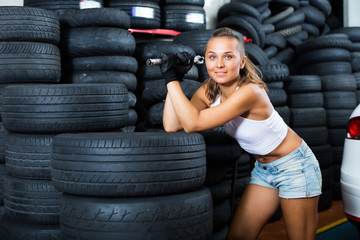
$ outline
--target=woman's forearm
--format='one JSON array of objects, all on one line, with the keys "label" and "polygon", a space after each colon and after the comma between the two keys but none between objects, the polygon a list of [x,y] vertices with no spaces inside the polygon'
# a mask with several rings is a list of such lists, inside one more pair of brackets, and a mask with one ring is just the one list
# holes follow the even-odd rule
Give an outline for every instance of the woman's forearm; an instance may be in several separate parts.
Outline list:
[{"label": "woman's forearm", "polygon": [[167,94],[165,102],[163,117],[163,126],[166,132],[176,132],[182,130],[183,128],[180,121],[175,112],[170,98],[169,95],[170,94]]},{"label": "woman's forearm", "polygon": [[199,110],[194,106],[193,105],[184,94],[181,89],[181,85],[178,81],[174,81],[167,84],[168,92],[168,98],[172,101],[169,101],[172,105],[174,111],[180,124],[185,131],[188,132],[196,131],[197,122],[199,114]]}]

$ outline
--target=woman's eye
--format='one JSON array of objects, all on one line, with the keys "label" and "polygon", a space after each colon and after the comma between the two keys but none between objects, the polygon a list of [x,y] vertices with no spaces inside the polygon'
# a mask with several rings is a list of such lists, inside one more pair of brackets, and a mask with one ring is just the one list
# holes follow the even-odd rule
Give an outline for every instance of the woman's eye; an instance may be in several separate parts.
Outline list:
[{"label": "woman's eye", "polygon": [[209,56],[209,59],[213,60],[214,58],[215,60],[215,56]]},{"label": "woman's eye", "polygon": [[229,59],[233,58],[231,57],[233,56],[227,56],[224,58]]}]

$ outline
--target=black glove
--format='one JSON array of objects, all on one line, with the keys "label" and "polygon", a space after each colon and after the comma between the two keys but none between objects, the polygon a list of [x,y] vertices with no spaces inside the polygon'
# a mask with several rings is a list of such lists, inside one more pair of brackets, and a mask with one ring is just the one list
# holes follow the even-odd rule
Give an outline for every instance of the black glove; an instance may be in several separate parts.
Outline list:
[{"label": "black glove", "polygon": [[185,74],[191,69],[193,64],[194,58],[190,53],[186,52],[181,52],[176,54],[168,53],[162,53],[160,56],[161,60],[162,58],[162,63],[160,67],[162,74],[166,80],[166,84],[172,81],[182,81],[184,77]]}]

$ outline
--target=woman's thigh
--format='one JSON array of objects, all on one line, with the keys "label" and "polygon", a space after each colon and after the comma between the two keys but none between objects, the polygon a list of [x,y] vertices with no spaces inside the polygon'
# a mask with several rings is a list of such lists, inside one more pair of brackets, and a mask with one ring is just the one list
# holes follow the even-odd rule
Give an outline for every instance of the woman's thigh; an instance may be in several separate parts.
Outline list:
[{"label": "woman's thigh", "polygon": [[254,184],[249,184],[242,196],[238,206],[232,220],[228,234],[227,239],[256,239],[260,232],[278,208],[280,203],[280,199],[278,195],[278,190]]}]

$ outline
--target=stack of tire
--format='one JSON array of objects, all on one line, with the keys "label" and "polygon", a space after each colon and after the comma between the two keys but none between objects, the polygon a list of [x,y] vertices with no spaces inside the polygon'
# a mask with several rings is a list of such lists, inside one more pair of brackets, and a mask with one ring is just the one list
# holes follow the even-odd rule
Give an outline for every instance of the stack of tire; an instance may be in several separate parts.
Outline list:
[{"label": "stack of tire", "polygon": [[263,31],[260,14],[256,8],[249,4],[244,2],[232,2],[223,5],[219,10],[217,16],[217,28],[224,27],[228,27],[234,29],[248,38],[252,39],[252,43],[258,45],[261,49],[265,43],[265,31]]},{"label": "stack of tire", "polygon": [[341,198],[339,185],[340,175],[340,168],[343,146],[349,117],[356,106],[356,82],[355,78],[352,74],[350,48],[351,50],[351,42],[345,34],[337,33],[333,33],[310,39],[299,45],[296,49],[297,57],[295,63],[300,73],[305,75],[310,74],[314,74],[320,76],[322,84],[322,90],[324,98],[324,106],[326,110],[326,125],[328,129],[328,141],[332,148],[333,154],[333,167],[335,175],[334,179],[334,198],[337,199]]},{"label": "stack of tire", "polygon": [[[162,116],[164,107],[164,103],[167,93],[166,85],[159,66],[146,65],[146,61],[149,59],[154,59],[159,58],[161,53],[174,53],[186,51],[195,56],[194,50],[187,46],[167,41],[155,41],[151,42],[144,42],[137,44],[135,53],[134,55],[140,65],[137,72],[137,77],[139,86],[136,92],[136,95],[139,100],[136,107],[137,111],[142,118],[139,118],[139,124],[144,132],[147,128],[151,128],[162,129]],[[187,74],[185,74],[182,88],[186,96],[190,99],[195,92],[201,85],[201,83],[197,81],[198,77],[198,70],[194,65]]]},{"label": "stack of tire", "polygon": [[68,10],[60,17],[61,30],[63,71],[62,77],[62,82],[68,82],[76,84],[122,84],[126,86],[129,94],[129,119],[125,129],[134,129],[138,118],[135,110],[136,98],[134,92],[137,86],[137,80],[135,74],[137,70],[138,66],[136,59],[132,56],[135,50],[135,39],[128,31],[130,24],[130,18],[124,11],[114,8],[94,8],[96,9]]},{"label": "stack of tire", "polygon": [[52,180],[55,187],[64,193],[61,200],[60,214],[61,234],[64,239],[91,239],[95,240],[106,239],[149,239],[153,240],[164,239],[193,239],[210,239],[212,231],[212,202],[210,190],[203,186],[206,173],[206,156],[204,140],[200,134],[134,132],[136,133],[104,133],[60,134],[54,138],[52,146]]},{"label": "stack of tire", "polygon": [[80,7],[79,0],[24,0],[24,6],[29,7],[33,7],[47,9],[55,12],[56,14],[61,15],[67,10],[70,9],[79,9]]},{"label": "stack of tire", "polygon": [[[9,90],[24,88],[28,91],[35,86],[58,83],[61,75],[60,52],[57,45],[60,39],[60,30],[58,18],[54,12],[48,10],[29,7],[0,7],[0,58],[1,64],[0,77],[2,96],[1,158],[0,176],[1,188],[1,201],[4,205],[0,222],[0,239],[7,239],[37,239],[47,239],[51,236],[55,239],[60,239],[59,222],[59,201],[61,193],[55,190],[50,179],[50,148],[52,135],[43,134],[32,134],[13,127],[17,125],[22,125],[15,116],[24,119],[32,114],[34,105],[26,98],[17,98],[16,93]],[[14,133],[18,130],[23,133]]]},{"label": "stack of tire", "polygon": [[104,0],[104,7],[117,8],[122,10],[128,14],[131,20],[130,27],[136,29],[153,29],[160,28],[161,24],[161,11],[159,3],[159,0],[150,0],[146,1],[140,0]]},{"label": "stack of tire", "polygon": [[162,18],[162,28],[174,30],[183,32],[195,30],[204,30],[206,27],[206,17],[204,8],[205,0],[162,0],[161,4]]},{"label": "stack of tire", "polygon": [[347,27],[343,28],[337,28],[331,31],[331,33],[339,33],[346,34],[351,42],[351,52],[350,50],[351,56],[351,63],[353,75],[355,76],[357,83],[357,88],[356,92],[357,98],[357,102],[360,103],[360,51],[360,28],[358,27]]},{"label": "stack of tire", "polygon": [[331,202],[333,198],[332,190],[334,182],[334,177],[332,165],[333,162],[332,149],[328,142],[328,131],[326,121],[326,109],[324,108],[324,104],[321,80],[319,76],[315,75],[291,75],[288,80],[286,85],[286,89],[288,93],[288,105],[290,108],[290,127],[304,139],[313,151],[319,162],[323,180],[322,191],[322,195],[320,196],[319,207],[318,206],[319,211],[325,210],[331,206]]},{"label": "stack of tire", "polygon": [[213,202],[213,240],[225,238],[231,218],[237,204],[237,197],[242,194],[244,186],[248,183],[249,177],[249,169],[251,169],[248,158],[245,158],[247,154],[243,152],[236,140],[235,140],[226,134],[223,127],[219,127],[211,130],[201,132],[201,133],[205,140],[206,146],[207,172],[205,184],[210,189]]}]

